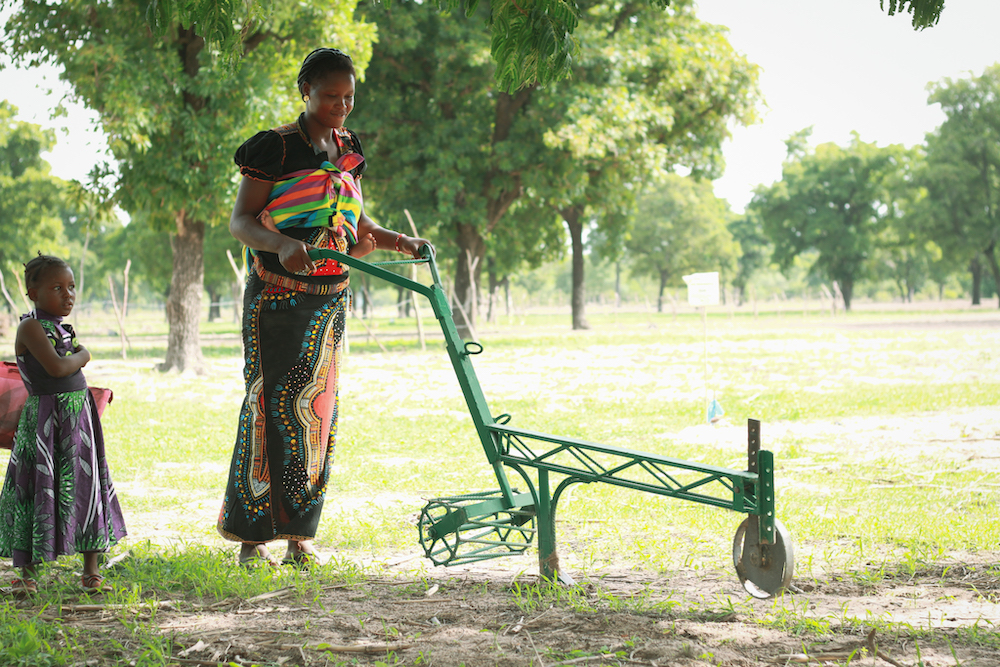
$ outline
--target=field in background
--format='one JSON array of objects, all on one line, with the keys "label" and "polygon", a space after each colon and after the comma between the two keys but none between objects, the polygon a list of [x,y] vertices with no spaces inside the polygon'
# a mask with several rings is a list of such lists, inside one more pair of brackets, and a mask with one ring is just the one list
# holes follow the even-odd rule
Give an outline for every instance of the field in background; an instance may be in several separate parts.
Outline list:
[{"label": "field in background", "polygon": [[[747,417],[763,421],[764,447],[776,452],[779,516],[794,535],[804,563],[833,570],[858,557],[854,549],[925,554],[941,549],[992,550],[1000,541],[1000,528],[988,510],[998,498],[993,474],[952,460],[955,448],[972,441],[940,442],[941,453],[908,450],[909,442],[887,442],[886,433],[940,414],[1000,406],[1000,315],[991,310],[855,312],[845,316],[729,313],[719,308],[703,323],[698,313],[590,312],[591,331],[571,332],[564,313],[526,313],[481,326],[485,352],[473,360],[494,414],[509,413],[518,427],[743,469]],[[330,548],[402,555],[415,553],[413,518],[427,497],[496,488],[434,322],[425,315],[426,351],[419,350],[414,319],[351,320],[342,381],[342,417],[334,479],[320,540]],[[165,351],[165,325],[138,317],[129,324],[131,349],[122,361],[118,335],[93,335],[111,323],[80,317],[79,337],[96,355],[86,372],[91,384],[113,387],[116,399],[104,419],[114,475],[136,536],[224,545],[214,532],[214,518],[224,485],[242,393],[240,345],[235,325],[228,321],[204,326],[205,376],[162,374],[154,369]],[[724,512],[597,486],[576,489],[559,505],[560,539],[580,568],[621,561],[659,569],[687,566],[728,568],[726,546],[739,520]],[[714,395],[727,412],[720,424],[705,424],[705,400]],[[912,523],[914,510],[953,513],[949,522]],[[1000,437],[1000,423],[970,424],[985,441]],[[899,503],[916,479],[926,483],[918,497]],[[866,420],[867,439],[847,430],[851,421]],[[851,544],[831,552],[830,543]],[[0,349],[13,349],[8,337]]]},{"label": "field in background", "polygon": [[[479,327],[484,352],[473,360],[493,414],[510,413],[514,426],[735,468],[745,468],[746,418],[762,420],[763,446],[776,454],[777,514],[795,541],[797,595],[751,604],[738,592],[730,545],[741,515],[596,484],[570,487],[558,506],[557,539],[563,566],[571,573],[610,586],[595,608],[649,610],[688,619],[747,618],[785,633],[785,641],[878,627],[912,649],[914,639],[939,651],[986,651],[999,646],[1000,552],[1000,454],[1000,315],[994,309],[866,310],[840,315],[713,310],[704,325],[698,312],[664,313],[589,309],[590,331],[572,332],[567,312],[520,313]],[[91,384],[113,388],[116,397],[103,419],[110,461],[131,534],[115,553],[133,550],[133,596],[166,596],[167,581],[213,598],[248,597],[282,583],[234,576],[235,546],[220,539],[214,526],[226,479],[243,389],[238,331],[231,319],[203,326],[206,374],[162,374],[154,368],[164,355],[167,329],[161,320],[137,313],[129,325],[131,348],[123,360],[113,319],[79,318],[80,337],[96,357],[85,370]],[[338,451],[317,548],[342,566],[406,573],[421,581],[453,571],[430,568],[417,543],[416,517],[428,498],[497,488],[433,321],[425,315],[426,350],[420,350],[414,319],[390,319],[382,310],[366,327],[352,318],[342,373]],[[581,603],[572,591],[552,599],[542,590],[529,602],[514,593],[525,614]],[[726,624],[725,639],[753,651],[759,626]],[[494,563],[513,576],[537,571],[534,551]],[[716,425],[705,422],[706,397],[715,395],[727,413]],[[289,579],[302,596],[319,595],[311,584]],[[621,592],[614,582],[653,581]],[[161,643],[164,630],[154,628],[144,641]],[[433,649],[442,657],[451,645],[443,638]],[[145,571],[170,564],[170,575]],[[161,549],[166,558],[141,555]],[[13,351],[9,335],[0,349]]]}]

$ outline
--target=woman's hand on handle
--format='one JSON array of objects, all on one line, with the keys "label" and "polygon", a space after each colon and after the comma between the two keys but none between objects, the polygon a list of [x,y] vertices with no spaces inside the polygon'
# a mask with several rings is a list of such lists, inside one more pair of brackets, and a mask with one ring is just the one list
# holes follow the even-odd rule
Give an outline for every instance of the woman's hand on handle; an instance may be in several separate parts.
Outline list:
[{"label": "woman's hand on handle", "polygon": [[409,255],[415,259],[422,259],[421,248],[428,245],[433,253],[434,247],[428,240],[420,238],[401,235],[397,242],[398,251]]},{"label": "woman's hand on handle", "polygon": [[299,240],[294,239],[290,237],[282,235],[283,240],[277,253],[279,261],[284,268],[289,272],[295,274],[304,275],[315,271],[316,267],[314,262],[310,257],[308,253],[314,246]]}]

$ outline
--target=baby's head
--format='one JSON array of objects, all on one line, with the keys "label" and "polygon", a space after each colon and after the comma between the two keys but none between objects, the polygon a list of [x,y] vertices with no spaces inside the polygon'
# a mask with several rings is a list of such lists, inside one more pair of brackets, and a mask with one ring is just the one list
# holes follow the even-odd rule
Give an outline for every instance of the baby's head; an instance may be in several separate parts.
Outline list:
[{"label": "baby's head", "polygon": [[52,270],[56,268],[70,270],[68,263],[61,259],[53,256],[43,255],[39,252],[37,256],[24,265],[25,269],[24,274],[25,285],[26,289],[37,288]]}]

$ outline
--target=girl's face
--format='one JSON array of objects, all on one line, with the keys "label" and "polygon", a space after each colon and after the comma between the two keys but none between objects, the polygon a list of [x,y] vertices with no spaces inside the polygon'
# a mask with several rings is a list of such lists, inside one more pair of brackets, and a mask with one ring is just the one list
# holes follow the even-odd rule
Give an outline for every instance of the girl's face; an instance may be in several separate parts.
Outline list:
[{"label": "girl's face", "polygon": [[59,266],[54,266],[47,269],[38,279],[36,286],[28,289],[28,296],[35,303],[36,307],[56,316],[65,317],[71,313],[76,297],[76,289],[73,271],[67,267]]},{"label": "girl's face", "polygon": [[354,108],[355,78],[352,74],[345,72],[332,72],[318,78],[314,83],[306,82],[303,86],[303,94],[310,96],[307,105],[307,113],[326,127],[337,128],[343,127],[348,116]]}]

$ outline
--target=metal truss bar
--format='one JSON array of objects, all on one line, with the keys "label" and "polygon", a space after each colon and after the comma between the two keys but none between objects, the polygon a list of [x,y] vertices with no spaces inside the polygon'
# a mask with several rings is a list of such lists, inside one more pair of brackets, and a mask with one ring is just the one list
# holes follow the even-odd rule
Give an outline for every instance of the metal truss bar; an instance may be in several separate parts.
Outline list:
[{"label": "metal truss bar", "polygon": [[[758,476],[755,472],[740,471],[620,448],[595,444],[586,441],[537,433],[503,425],[491,425],[489,430],[497,434],[505,446],[501,447],[501,460],[508,464],[518,464],[569,476],[583,483],[603,482],[621,487],[683,499],[746,513],[756,513],[757,505],[754,491]],[[703,477],[686,483],[669,473],[667,468],[698,473]],[[613,468],[602,465],[592,454],[602,454],[625,459]],[[636,468],[650,476],[652,481],[628,479],[621,474]],[[715,484],[725,490],[726,499],[696,491]],[[546,451],[537,452],[527,444],[527,439],[555,445]],[[554,457],[564,453],[581,465],[553,461]]]},{"label": "metal truss bar", "polygon": [[[616,479],[615,475],[636,466],[640,467],[660,484],[660,487],[672,495],[680,494],[716,481],[729,492],[734,494],[736,486],[732,479],[731,471],[727,471],[727,475],[713,474],[689,484],[682,483],[664,469],[662,462],[649,460],[650,454],[639,454],[644,458],[629,460],[614,468],[606,468],[585,453],[587,452],[577,445],[563,444],[540,455],[535,454],[520,437],[512,434],[503,434],[503,442],[516,441],[517,445],[515,449],[523,454],[524,459],[510,454],[510,447],[504,449],[505,461],[518,460],[530,466],[538,467],[544,461],[564,452],[570,454],[585,467],[587,476],[593,476],[593,479],[580,478],[586,481],[592,482]],[[566,466],[548,468],[562,472],[568,469],[575,470]],[[686,465],[683,469],[703,472]],[[622,455],[627,455],[628,450],[621,450]]]},{"label": "metal truss bar", "polygon": [[[650,461],[675,468],[724,476],[753,482],[757,481],[757,473],[735,470],[713,465],[697,463],[675,458],[606,445],[602,445],[583,440],[530,431],[505,425],[489,424],[485,428],[502,436],[516,437],[519,441],[525,438],[536,441],[552,443],[561,446],[574,446],[585,450],[634,459]],[[530,457],[536,460],[547,457],[551,452],[540,455]]]}]

